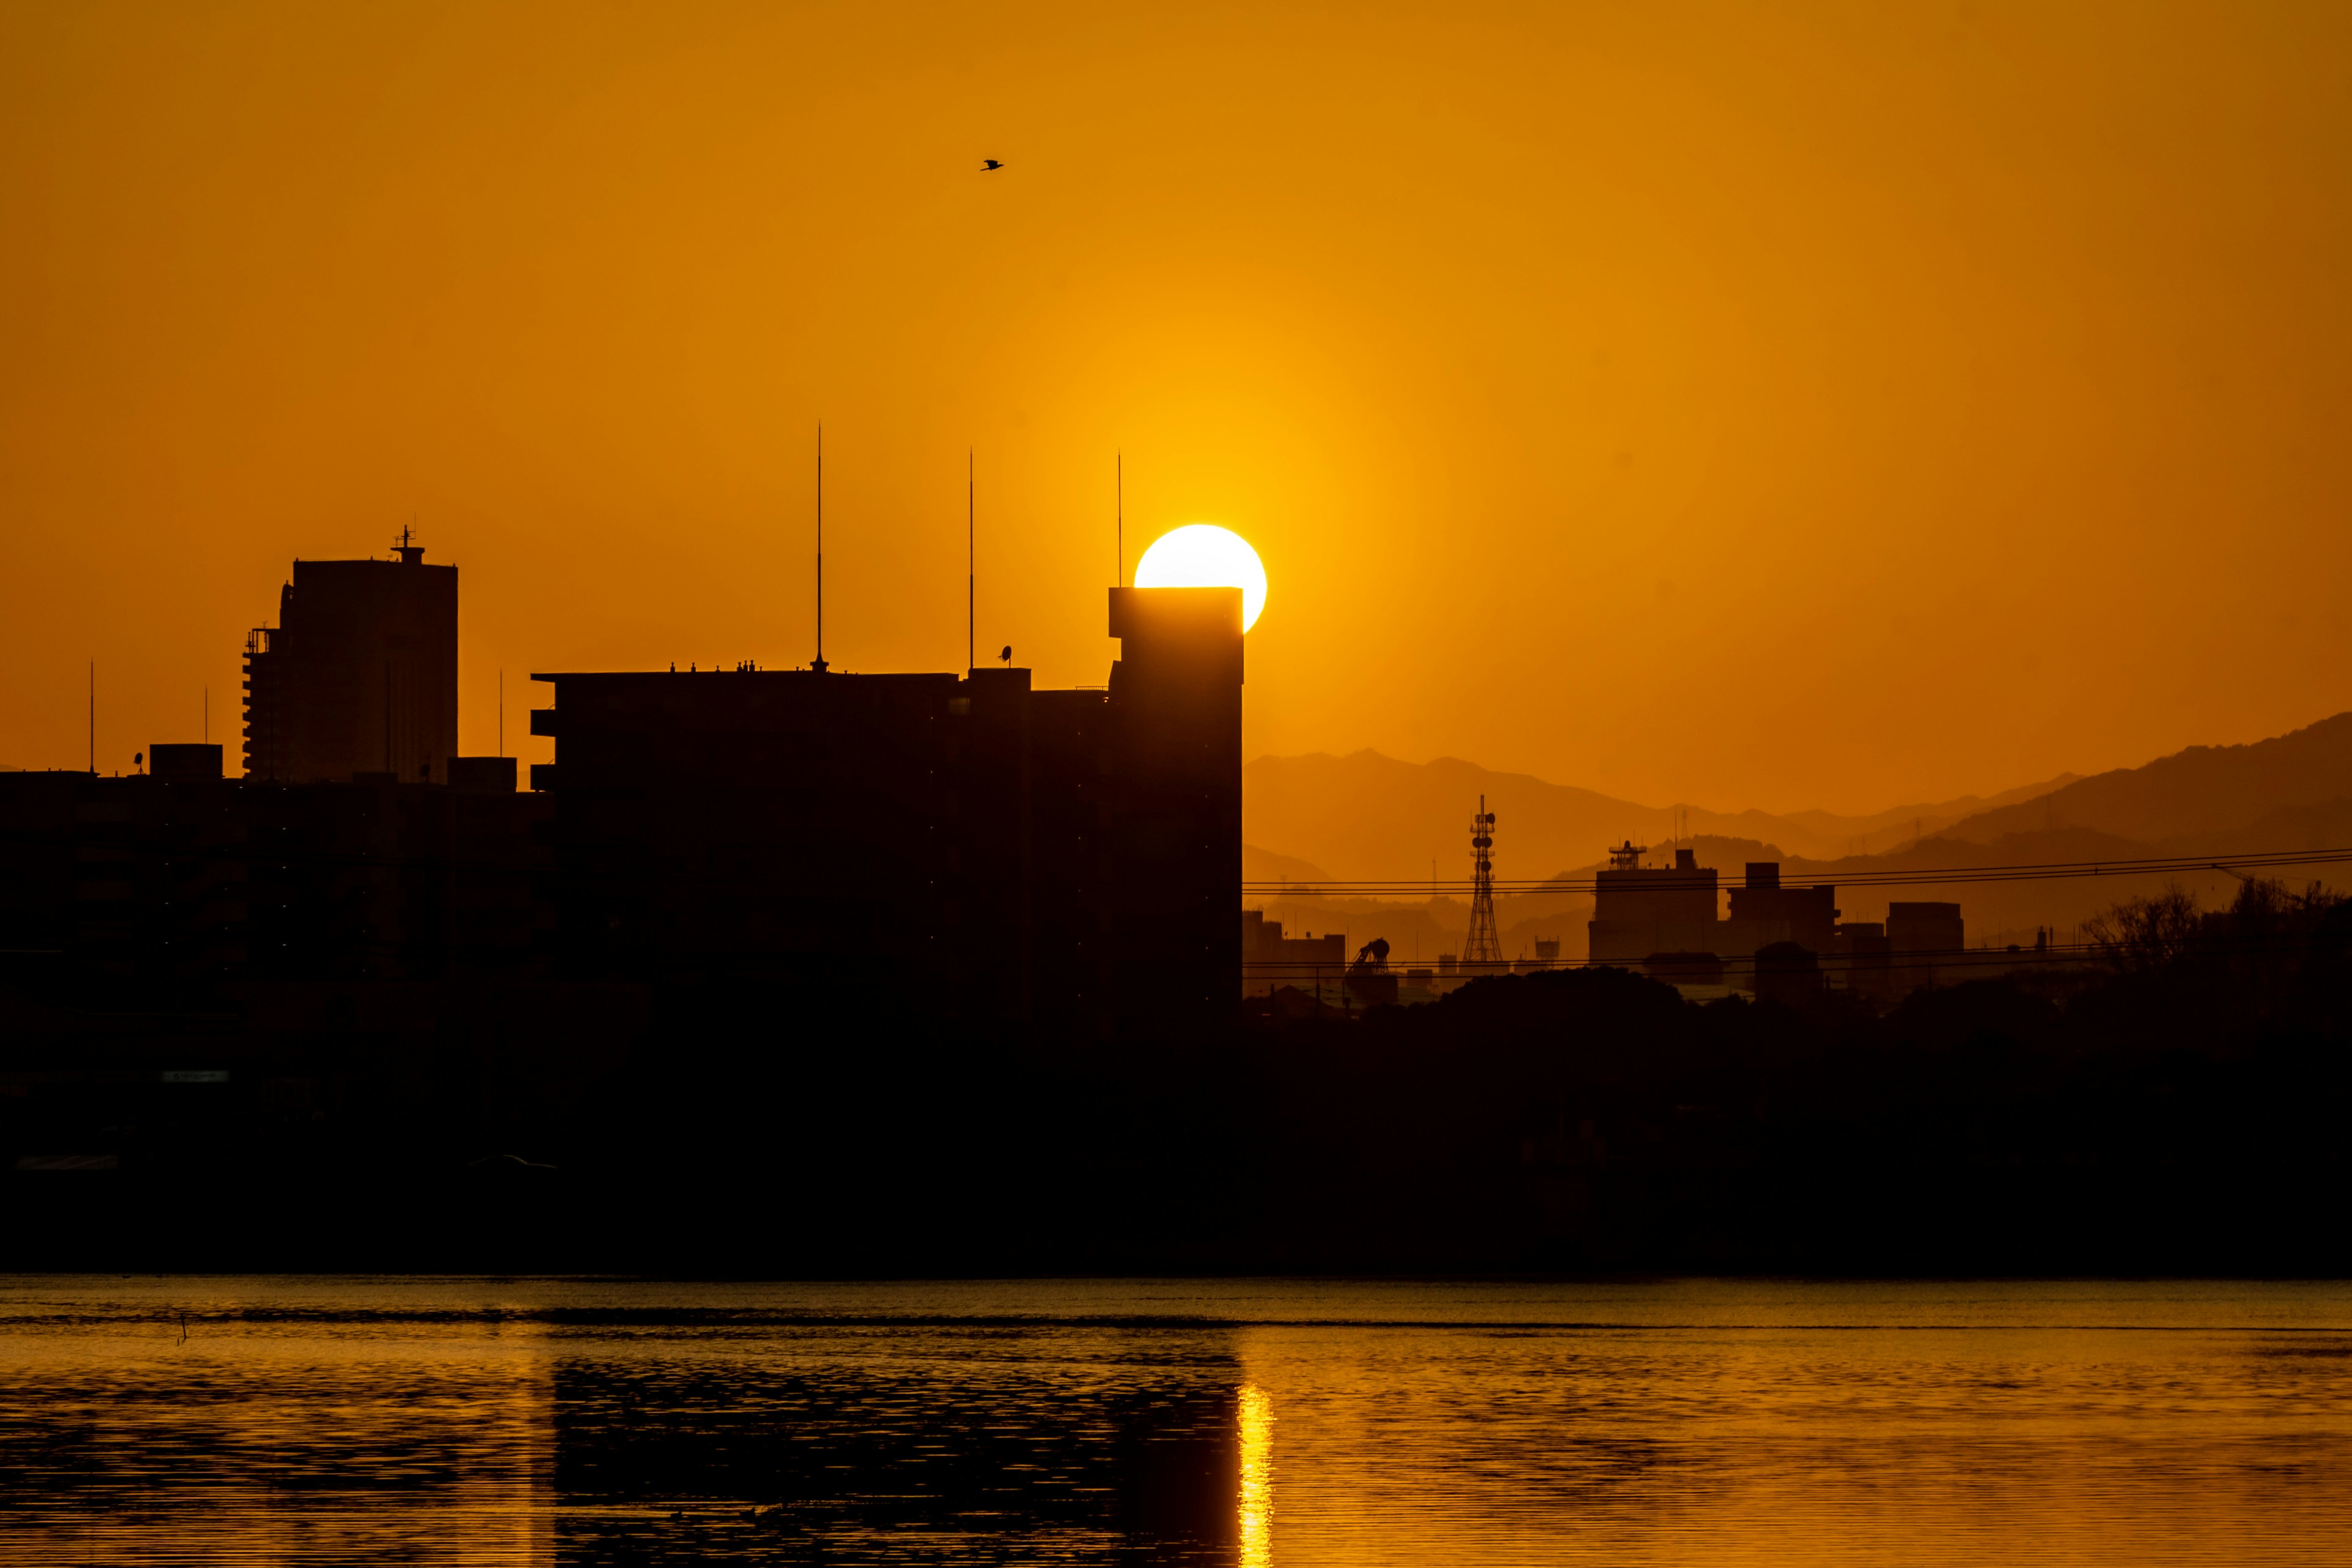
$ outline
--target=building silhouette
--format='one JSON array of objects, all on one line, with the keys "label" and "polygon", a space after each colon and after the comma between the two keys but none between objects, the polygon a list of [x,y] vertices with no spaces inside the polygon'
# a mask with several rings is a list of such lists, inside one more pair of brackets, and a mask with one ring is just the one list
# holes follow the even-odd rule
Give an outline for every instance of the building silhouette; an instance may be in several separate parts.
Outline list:
[{"label": "building silhouette", "polygon": [[147,771],[152,776],[165,780],[217,781],[223,777],[223,747],[213,743],[163,743],[151,745],[147,751]]},{"label": "building silhouette", "polygon": [[1722,951],[1718,918],[1718,879],[1717,870],[1696,867],[1694,850],[1678,848],[1674,868],[1644,868],[1639,861],[1645,849],[1628,841],[1609,850],[1609,867],[1596,875],[1595,915],[1589,926],[1590,956],[1596,963],[1641,965],[1651,954]]},{"label": "building silhouette", "polygon": [[18,874],[0,888],[0,942],[18,957],[10,976],[81,1005],[185,1009],[215,1017],[248,1008],[259,987],[535,980],[546,973],[540,833],[550,803],[517,794],[511,759],[457,757],[457,568],[424,564],[423,550],[404,530],[391,560],[297,561],[280,595],[278,626],[255,629],[247,640],[243,777],[226,774],[220,744],[161,742],[146,747],[144,773],[115,778],[65,773],[12,775],[0,782],[0,837]]},{"label": "building silhouette", "polygon": [[364,774],[387,774],[403,781],[441,778],[457,748],[457,573],[454,566],[425,566],[423,551],[404,530],[392,561],[295,561],[291,579],[281,590],[278,626],[254,628],[246,644],[244,770],[248,778],[290,783],[347,782]]},{"label": "building silhouette", "polygon": [[1885,931],[1892,971],[1892,984],[1903,991],[1937,984],[1939,970],[1949,971],[1961,965],[1965,957],[1965,927],[1959,903],[1946,901],[1891,901]]},{"label": "building silhouette", "polygon": [[1896,996],[1896,975],[1892,964],[1891,951],[1885,922],[1840,921],[1832,951],[1834,973],[1846,988],[1872,996],[1884,1005]]},{"label": "building silhouette", "polygon": [[[262,984],[534,980],[546,973],[541,826],[552,803],[526,794],[373,778],[360,784],[289,785],[218,776],[217,747],[155,747],[165,766],[150,774],[107,778],[79,772],[0,773],[0,837],[12,875],[0,880],[0,973],[87,1005],[234,1009]],[[173,752],[215,754],[209,776]]]},{"label": "building silhouette", "polygon": [[1245,910],[1241,915],[1242,994],[1245,996],[1265,996],[1286,985],[1317,996],[1345,973],[1348,959],[1343,933],[1286,935],[1283,921],[1267,919],[1262,910]]},{"label": "building silhouette", "polygon": [[1783,887],[1778,862],[1753,862],[1745,866],[1744,886],[1729,889],[1726,939],[1729,951],[1752,953],[1778,942],[1794,942],[1818,956],[1832,950],[1840,912],[1835,907],[1836,890],[1833,886]]},{"label": "building silhouette", "polygon": [[557,760],[532,768],[533,785],[555,800],[550,890],[558,963],[565,973],[679,985],[770,987],[777,996],[866,987],[893,1016],[1045,1025],[1086,1035],[1178,1029],[1223,1016],[1239,984],[1241,597],[1227,588],[1110,589],[1110,631],[1123,645],[1106,689],[1035,690],[1025,668],[864,676],[824,669],[543,673],[556,703],[532,714],[532,731],[556,740]]},{"label": "building silhouette", "polygon": [[1101,761],[1105,767],[1112,874],[1108,884],[1111,984],[1122,1021],[1135,1026],[1160,1010],[1192,1024],[1219,1018],[1229,1009],[1240,974],[1241,806],[1243,643],[1240,590],[1232,588],[1121,588],[1110,589],[1109,634],[1122,640],[1122,654],[1111,669]]},{"label": "building silhouette", "polygon": [[[1697,866],[1692,849],[1678,849],[1673,868],[1641,866],[1645,850],[1628,842],[1609,850],[1609,868],[1596,874],[1595,916],[1588,927],[1592,963],[1633,967],[1685,985],[1722,982],[1790,999],[1826,984],[1865,993],[1884,1005],[1937,980],[1938,963],[1951,968],[1965,943],[1958,903],[1895,902],[1885,923],[1842,921],[1834,885],[1783,886],[1779,862],[1748,862],[1741,885],[1721,889],[1716,870]],[[1711,979],[1691,979],[1709,956],[1719,962]],[[1727,894],[1727,914],[1717,917],[1720,894]]]},{"label": "building silhouette", "polygon": [[721,1009],[748,1039],[801,1013],[858,1010],[873,1028],[956,1021],[1086,1037],[1180,1032],[1224,1021],[1239,994],[1241,599],[1235,589],[1113,589],[1108,608],[1122,649],[1105,688],[1039,691],[1017,667],[930,674],[851,675],[820,670],[548,674],[558,700],[531,721],[559,749],[521,794],[511,758],[452,756],[455,574],[405,546],[399,561],[297,563],[283,618],[254,655],[246,774],[223,778],[219,747],[158,743],[151,773],[118,779],[80,773],[0,775],[0,845],[13,871],[0,889],[5,971],[59,996],[202,1009],[236,1006],[253,984],[434,983],[635,986],[667,1008]]}]

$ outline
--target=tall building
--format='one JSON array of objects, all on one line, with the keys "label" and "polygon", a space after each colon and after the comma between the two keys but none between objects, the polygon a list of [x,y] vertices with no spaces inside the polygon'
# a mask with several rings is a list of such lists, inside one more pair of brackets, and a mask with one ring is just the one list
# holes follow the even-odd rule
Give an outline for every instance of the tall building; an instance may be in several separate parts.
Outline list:
[{"label": "tall building", "polygon": [[405,530],[391,561],[298,561],[281,593],[278,626],[256,628],[247,638],[244,771],[248,778],[292,783],[341,782],[369,774],[389,774],[401,782],[444,781],[457,746],[457,573],[454,566],[427,566]]},{"label": "tall building", "polygon": [[1112,990],[1133,1024],[1146,1007],[1197,1023],[1229,1010],[1241,970],[1241,803],[1243,656],[1242,596],[1238,588],[1118,588],[1109,589],[1109,633],[1121,640],[1121,656],[1110,669],[1106,732],[1111,856]]},{"label": "tall building", "polygon": [[573,973],[688,986],[805,987],[872,997],[879,1016],[1031,1022],[1081,1035],[1142,1032],[1206,1020],[1231,1009],[1239,981],[1242,629],[1238,589],[1111,589],[1110,628],[1123,645],[1107,689],[1034,690],[1026,668],[875,676],[803,669],[539,674],[557,700],[532,714],[532,732],[557,740],[557,761],[532,768],[533,785],[555,797],[553,897],[558,951]]}]

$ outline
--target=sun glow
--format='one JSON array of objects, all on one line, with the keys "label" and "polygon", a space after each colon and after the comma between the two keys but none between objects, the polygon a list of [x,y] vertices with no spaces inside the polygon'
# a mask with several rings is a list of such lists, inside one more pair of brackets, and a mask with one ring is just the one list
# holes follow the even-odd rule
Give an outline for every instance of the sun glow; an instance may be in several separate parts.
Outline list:
[{"label": "sun glow", "polygon": [[1138,587],[1233,586],[1243,592],[1243,629],[1246,632],[1256,621],[1266,599],[1267,583],[1263,564],[1251,544],[1229,530],[1211,524],[1192,524],[1162,535],[1149,547],[1138,563],[1134,580]]}]

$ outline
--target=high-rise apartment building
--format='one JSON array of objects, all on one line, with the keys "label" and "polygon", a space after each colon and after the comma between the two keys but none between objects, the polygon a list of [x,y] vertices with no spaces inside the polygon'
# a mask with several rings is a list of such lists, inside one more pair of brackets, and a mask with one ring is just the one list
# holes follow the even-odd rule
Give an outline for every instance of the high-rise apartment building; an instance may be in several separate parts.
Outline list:
[{"label": "high-rise apartment building", "polygon": [[880,1019],[1026,1020],[1056,1034],[1138,1036],[1210,1023],[1230,1011],[1240,976],[1241,592],[1232,588],[1110,589],[1110,630],[1122,643],[1107,689],[1035,690],[1024,668],[864,676],[824,669],[549,673],[558,701],[531,714],[532,733],[557,739],[559,761],[532,767],[534,788],[552,794],[553,945],[568,973],[662,982],[686,994],[751,984],[782,998],[836,994],[866,998]]}]

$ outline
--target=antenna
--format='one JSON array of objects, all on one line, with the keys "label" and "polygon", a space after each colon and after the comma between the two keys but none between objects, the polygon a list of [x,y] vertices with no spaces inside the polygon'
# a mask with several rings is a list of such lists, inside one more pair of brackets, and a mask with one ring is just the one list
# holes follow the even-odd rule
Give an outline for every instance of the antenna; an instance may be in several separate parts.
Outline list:
[{"label": "antenna", "polygon": [[95,690],[94,663],[94,658],[89,663],[89,772],[95,776]]},{"label": "antenna", "polygon": [[1499,963],[1502,960],[1494,900],[1491,854],[1496,815],[1486,810],[1483,794],[1473,823],[1474,885],[1470,927],[1464,948],[1463,963]]},{"label": "antenna", "polygon": [[976,668],[976,461],[971,450],[968,447],[968,639],[967,660],[968,671]]},{"label": "antenna", "polygon": [[203,739],[207,744],[209,741],[209,687],[205,686],[204,695],[204,721]]},{"label": "antenna", "polygon": [[811,668],[821,675],[827,668],[823,657],[823,530],[822,526],[823,464],[822,424],[820,419],[817,429],[816,474],[816,652]]},{"label": "antenna", "polygon": [[505,755],[503,742],[503,669],[500,666],[498,674],[498,736],[499,747],[498,753],[502,759]]},{"label": "antenna", "polygon": [[1124,588],[1123,521],[1123,451],[1116,456],[1115,484],[1115,511],[1118,546],[1116,583],[1118,586]]}]

